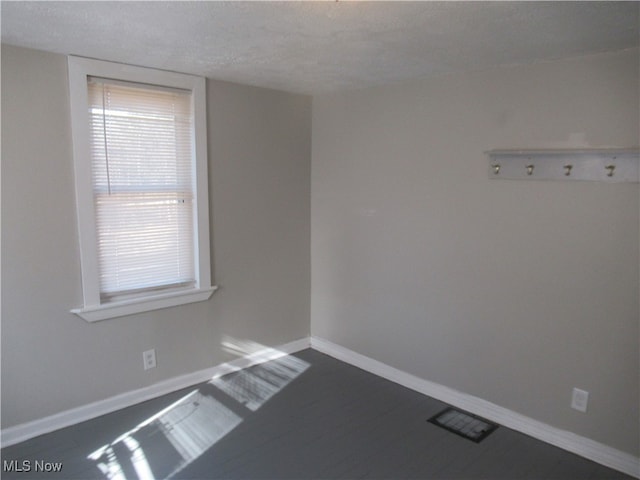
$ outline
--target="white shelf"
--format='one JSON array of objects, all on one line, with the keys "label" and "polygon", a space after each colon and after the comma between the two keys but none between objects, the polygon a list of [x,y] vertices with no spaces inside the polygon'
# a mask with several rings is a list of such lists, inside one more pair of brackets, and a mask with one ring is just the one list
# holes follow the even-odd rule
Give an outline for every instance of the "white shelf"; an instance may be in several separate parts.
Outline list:
[{"label": "white shelf", "polygon": [[638,183],[640,179],[640,170],[639,165],[640,151],[636,149],[568,149],[566,150],[493,150],[485,152],[489,158],[488,176],[492,179],[526,180],[601,181],[613,183],[624,182],[633,182]]}]

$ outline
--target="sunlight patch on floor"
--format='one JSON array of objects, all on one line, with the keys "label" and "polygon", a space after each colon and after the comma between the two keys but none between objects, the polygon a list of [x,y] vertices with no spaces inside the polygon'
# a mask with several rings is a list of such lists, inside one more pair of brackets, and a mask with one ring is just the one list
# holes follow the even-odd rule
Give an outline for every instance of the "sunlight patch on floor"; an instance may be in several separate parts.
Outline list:
[{"label": "sunlight patch on floor", "polygon": [[88,458],[96,462],[99,469],[107,478],[115,480],[134,478],[142,480],[150,480],[160,477],[166,478],[199,456],[240,423],[242,419],[214,398],[202,394],[199,390],[195,390],[158,414],[117,438],[113,442],[90,454]]},{"label": "sunlight patch on floor", "polygon": [[169,478],[178,473],[241,423],[249,415],[254,412],[308,368],[308,363],[279,351],[262,346],[254,342],[227,339],[223,347],[248,359],[253,366],[243,369],[233,367],[223,370],[232,372],[212,378],[205,386],[198,388],[171,405],[163,409],[109,443],[89,454],[87,458],[93,461],[104,477],[112,480]]},{"label": "sunlight patch on floor", "polygon": [[[271,349],[273,352],[265,352],[261,355],[271,355],[269,362],[261,364],[257,367],[253,367],[241,370],[234,375],[227,375],[212,379],[209,383],[213,385],[252,411],[256,411],[262,405],[308,368],[309,364],[299,359]],[[238,344],[233,344],[234,348],[239,348]],[[255,348],[252,344],[249,348]]]}]

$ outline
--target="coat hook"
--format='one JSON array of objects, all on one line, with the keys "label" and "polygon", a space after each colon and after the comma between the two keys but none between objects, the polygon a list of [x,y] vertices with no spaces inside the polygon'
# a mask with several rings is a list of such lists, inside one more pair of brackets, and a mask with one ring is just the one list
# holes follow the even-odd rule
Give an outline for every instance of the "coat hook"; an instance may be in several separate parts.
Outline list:
[{"label": "coat hook", "polygon": [[566,165],[563,167],[565,170],[565,176],[569,176],[571,175],[571,171],[573,167],[573,165],[568,164],[570,165]]},{"label": "coat hook", "polygon": [[501,166],[500,164],[493,164],[492,167],[494,171],[494,174],[497,175],[499,174]]},{"label": "coat hook", "polygon": [[610,177],[611,177],[615,174],[614,173],[616,166],[614,165],[608,165],[604,167],[606,168],[604,169],[608,170],[607,176]]},{"label": "coat hook", "polygon": [[529,176],[533,174],[534,166],[533,164],[530,164],[526,166],[527,175],[529,175]]}]

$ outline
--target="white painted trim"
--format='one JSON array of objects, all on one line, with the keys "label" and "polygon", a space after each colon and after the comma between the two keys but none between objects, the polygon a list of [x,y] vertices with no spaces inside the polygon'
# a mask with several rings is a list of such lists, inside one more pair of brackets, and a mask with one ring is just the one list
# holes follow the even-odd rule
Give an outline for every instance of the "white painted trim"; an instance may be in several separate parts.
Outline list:
[{"label": "white painted trim", "polygon": [[310,340],[311,348],[340,360],[418,392],[480,416],[527,435],[629,475],[640,478],[640,458],[582,436],[549,425],[479,398],[415,376],[358,353],[327,340],[312,336]]},{"label": "white painted trim", "polygon": [[148,400],[184,388],[216,378],[222,375],[311,347],[320,352],[426,395],[496,422],[502,425],[634,477],[640,478],[640,458],[579,435],[556,428],[487,401],[415,376],[321,338],[311,337],[301,339],[273,348],[266,348],[223,364],[163,381],[149,386],[86,405],[65,411],[40,419],[5,429],[0,432],[1,444],[5,447]]},{"label": "white painted trim", "polygon": [[160,309],[197,302],[208,300],[218,288],[216,285],[205,289],[192,289],[177,291],[131,299],[122,301],[107,303],[91,307],[84,307],[76,309],[72,309],[71,312],[79,316],[88,322],[92,322]]},{"label": "white painted trim", "polygon": [[40,435],[82,422],[178,390],[204,382],[228,373],[309,348],[309,338],[307,337],[272,348],[266,347],[256,352],[210,368],[172,378],[155,384],[65,411],[40,419],[4,429],[0,433],[2,447],[12,445]]},{"label": "white painted trim", "polygon": [[[68,56],[68,65],[71,123],[76,195],[76,200],[83,294],[83,307],[71,310],[71,312],[90,322],[179,305],[206,300],[212,295],[211,285],[208,183],[207,136],[206,119],[206,78],[191,75],[72,56]],[[98,251],[96,232],[96,216],[94,206],[93,180],[90,158],[90,134],[89,130],[87,81],[90,76],[154,85],[177,88],[190,91],[193,110],[194,129],[192,137],[193,149],[193,179],[195,188],[194,217],[194,252],[196,289],[185,295],[168,294],[164,299],[150,295],[147,301],[141,300],[101,304],[99,278]]]}]

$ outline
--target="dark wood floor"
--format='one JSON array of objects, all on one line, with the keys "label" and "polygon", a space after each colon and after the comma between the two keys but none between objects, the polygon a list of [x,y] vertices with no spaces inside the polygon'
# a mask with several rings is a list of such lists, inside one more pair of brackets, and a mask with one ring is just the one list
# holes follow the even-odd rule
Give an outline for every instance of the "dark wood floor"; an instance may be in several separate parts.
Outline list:
[{"label": "dark wood floor", "polygon": [[[353,478],[406,479],[621,479],[630,477],[503,427],[477,444],[426,422],[447,405],[311,350],[306,350],[295,355],[285,357],[67,428],[2,449],[3,478],[51,478],[78,479],[129,478],[240,479],[348,479]],[[57,461],[63,463],[61,472],[35,471],[56,468]]]}]

